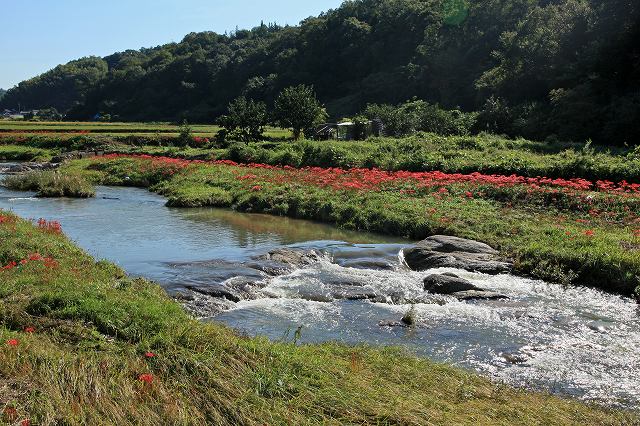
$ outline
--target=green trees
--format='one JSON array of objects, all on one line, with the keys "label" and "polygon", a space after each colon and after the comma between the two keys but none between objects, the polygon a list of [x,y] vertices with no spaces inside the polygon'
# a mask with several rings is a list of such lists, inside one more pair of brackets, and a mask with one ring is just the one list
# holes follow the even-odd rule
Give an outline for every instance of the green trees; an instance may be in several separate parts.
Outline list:
[{"label": "green trees", "polygon": [[[131,50],[100,58],[86,58],[57,67],[10,90],[0,102],[0,109],[21,106],[26,109],[53,107],[64,113],[72,109],[71,119],[87,119],[99,112],[128,120],[178,120],[186,116],[191,122],[205,122],[226,113],[228,104],[240,95],[271,106],[281,89],[302,84],[312,87],[333,118],[352,116],[370,104],[397,105],[415,97],[440,108],[429,113],[437,121],[459,122],[436,130],[447,133],[470,115],[440,116],[440,110],[482,111],[481,128],[514,136],[541,139],[548,137],[580,141],[590,138],[601,143],[639,143],[640,127],[636,125],[640,109],[640,2],[636,0],[440,0],[353,0],[319,16],[306,19],[298,26],[265,25],[224,35],[208,32],[188,34],[182,41],[150,49]],[[494,115],[508,110],[508,121]],[[400,129],[413,126],[390,124]],[[440,127],[433,122],[426,127]]]},{"label": "green trees", "polygon": [[302,85],[287,88],[276,98],[274,115],[276,124],[284,128],[292,128],[295,140],[299,140],[303,131],[307,137],[312,137],[314,126],[326,120],[328,116],[325,110],[317,99],[312,87]]},{"label": "green trees", "polygon": [[219,119],[220,123],[231,136],[245,142],[255,141],[260,139],[268,121],[267,108],[265,103],[257,101],[242,96],[232,101],[228,107],[228,114],[223,116]]},{"label": "green trees", "polygon": [[386,134],[392,136],[405,136],[419,131],[430,132],[445,136],[456,135],[469,135],[476,122],[477,114],[473,113],[467,113],[457,110],[446,110],[437,105],[415,99],[395,106],[389,105],[370,104],[363,113],[370,120],[380,119],[384,125]]}]

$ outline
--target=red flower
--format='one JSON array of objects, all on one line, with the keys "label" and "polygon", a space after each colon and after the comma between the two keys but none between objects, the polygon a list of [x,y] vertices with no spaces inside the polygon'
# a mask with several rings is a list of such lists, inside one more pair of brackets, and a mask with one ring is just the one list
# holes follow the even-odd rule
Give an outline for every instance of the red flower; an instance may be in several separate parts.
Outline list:
[{"label": "red flower", "polygon": [[23,421],[22,419],[21,426],[30,426],[31,424],[30,419],[24,419]]},{"label": "red flower", "polygon": [[256,192],[261,190],[262,188],[261,186],[257,185],[252,187],[252,191],[256,191]]},{"label": "red flower", "polygon": [[138,380],[147,384],[151,384],[153,381],[154,380],[154,376],[151,374],[146,373],[144,374],[139,375]]},{"label": "red flower", "polygon": [[152,352],[146,352],[144,356],[146,357],[144,358],[152,358],[156,356],[156,354]]},{"label": "red flower", "polygon": [[40,254],[36,253],[34,253],[29,256],[28,260],[33,261],[37,261],[42,260],[42,256]]},{"label": "red flower", "polygon": [[588,230],[584,232],[584,235],[588,237],[593,237],[595,234],[596,233],[592,230]]},{"label": "red flower", "polygon": [[30,334],[35,332],[36,331],[34,327],[29,326],[24,329],[24,332]]},{"label": "red flower", "polygon": [[639,237],[640,239],[640,229],[635,229],[637,230],[633,230],[633,234],[635,237]]},{"label": "red flower", "polygon": [[10,339],[6,341],[7,345],[15,347],[19,345],[19,340],[15,339]]},{"label": "red flower", "polygon": [[3,413],[7,420],[11,421],[12,422],[15,420],[18,414],[16,409],[13,407],[6,407],[3,412]]}]

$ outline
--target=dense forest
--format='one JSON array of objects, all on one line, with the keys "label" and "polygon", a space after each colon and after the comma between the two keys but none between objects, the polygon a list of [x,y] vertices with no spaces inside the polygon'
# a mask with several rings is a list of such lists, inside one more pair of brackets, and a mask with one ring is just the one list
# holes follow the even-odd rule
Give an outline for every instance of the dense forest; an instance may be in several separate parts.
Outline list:
[{"label": "dense forest", "polygon": [[14,107],[18,103],[33,108],[54,107],[75,119],[88,119],[101,112],[123,120],[178,120],[185,118],[193,122],[211,122],[226,112],[229,102],[240,95],[271,104],[282,89],[302,83],[312,85],[332,117],[348,116],[364,110],[368,104],[397,104],[415,98],[452,110],[477,111],[485,130],[537,139],[591,140],[613,144],[638,143],[640,137],[640,0],[354,0],[345,2],[338,8],[303,21],[297,26],[264,25],[223,35],[212,32],[192,33],[179,42],[148,49],[130,50],[102,58],[90,57],[70,62],[11,88],[0,102],[0,107]]},{"label": "dense forest", "polygon": [[4,96],[6,92],[6,90],[0,88],[0,99],[1,101]]}]

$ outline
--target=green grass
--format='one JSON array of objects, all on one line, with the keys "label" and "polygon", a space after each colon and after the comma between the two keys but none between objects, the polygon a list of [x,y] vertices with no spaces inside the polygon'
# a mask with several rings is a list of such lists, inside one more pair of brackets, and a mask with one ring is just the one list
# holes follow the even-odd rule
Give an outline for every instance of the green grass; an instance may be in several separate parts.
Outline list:
[{"label": "green grass", "polygon": [[27,146],[11,145],[0,145],[0,160],[5,161],[46,161],[56,154],[52,151],[47,149],[35,148]]},{"label": "green grass", "polygon": [[[349,424],[564,425],[575,424],[622,425],[638,422],[636,414],[609,410],[543,394],[511,389],[464,371],[414,357],[397,349],[374,349],[366,346],[350,347],[332,343],[300,346],[290,342],[271,343],[265,339],[241,337],[222,325],[194,321],[156,285],[141,279],[132,279],[108,262],[96,262],[63,236],[1,212],[0,227],[0,266],[34,257],[34,252],[53,259],[32,261],[8,271],[1,271],[0,302],[0,408],[3,413],[0,423],[13,424],[27,418],[34,424],[97,425],[131,424],[146,425],[173,424],[178,425]],[[138,380],[141,374],[152,374],[151,385]],[[4,342],[17,338],[16,347]],[[145,358],[149,350],[157,356]]]},{"label": "green grass", "polygon": [[26,191],[35,191],[37,197],[60,197],[83,198],[90,198],[95,196],[95,190],[91,182],[86,179],[83,175],[66,173],[62,174],[55,171],[38,171],[25,174],[10,176],[3,180],[3,185],[13,190]]},{"label": "green grass", "polygon": [[601,179],[640,182],[640,150],[636,148],[608,147],[580,143],[538,142],[521,139],[511,140],[491,135],[445,137],[432,134],[421,134],[401,139],[385,138],[373,138],[366,141],[290,141],[291,131],[267,127],[265,137],[277,142],[235,143],[217,145],[214,136],[221,128],[211,125],[192,125],[194,136],[211,141],[194,143],[195,147],[187,150],[175,147],[179,126],[165,123],[89,123],[0,121],[0,148],[15,150],[2,145],[28,146],[33,148],[71,150],[99,148],[118,153],[144,153],[191,158],[229,159],[245,163],[254,162],[277,165],[335,167],[359,167],[417,171],[440,170],[446,172],[470,173],[474,172],[572,178],[579,177],[594,180]]},{"label": "green grass", "polygon": [[[42,134],[49,134],[72,135],[79,132],[95,135],[118,136],[152,136],[157,135],[165,137],[177,137],[179,133],[179,125],[170,123],[124,123],[80,122],[52,122],[22,121],[0,120],[0,133],[11,134],[21,134],[25,136],[36,136]],[[194,136],[207,137],[213,137],[222,127],[215,125],[192,124],[191,126]],[[272,127],[266,127],[265,136],[275,138],[291,138],[291,131]]]}]

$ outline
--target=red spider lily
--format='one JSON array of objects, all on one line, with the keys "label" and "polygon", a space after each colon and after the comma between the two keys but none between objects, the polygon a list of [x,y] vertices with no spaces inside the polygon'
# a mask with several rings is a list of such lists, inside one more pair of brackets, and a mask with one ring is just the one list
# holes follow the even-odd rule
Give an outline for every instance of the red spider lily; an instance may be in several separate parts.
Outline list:
[{"label": "red spider lily", "polygon": [[59,265],[57,261],[50,257],[48,257],[43,259],[43,263],[45,267],[46,268],[50,269],[54,269],[58,267]]},{"label": "red spider lily", "polygon": [[147,373],[139,375],[138,380],[147,384],[152,384],[154,379],[154,377],[152,374]]},{"label": "red spider lily", "polygon": [[21,426],[30,426],[31,424],[30,419],[24,419],[23,421],[22,419]]},{"label": "red spider lily", "polygon": [[15,218],[10,216],[0,215],[0,224],[14,223],[16,220]]},{"label": "red spider lily", "polygon": [[7,340],[6,344],[10,346],[14,347],[18,346],[20,342],[19,341],[18,339],[10,339],[8,340]]},{"label": "red spider lily", "polygon": [[3,413],[4,416],[7,420],[12,422],[15,421],[18,415],[17,410],[13,407],[8,407],[4,408]]},{"label": "red spider lily", "polygon": [[257,192],[262,190],[262,187],[258,185],[252,187],[252,191]]},{"label": "red spider lily", "polygon": [[[200,160],[187,160],[146,155],[108,154],[93,161],[100,161],[121,158],[139,159],[149,161],[152,167],[169,166],[185,168],[193,164],[227,165],[252,169],[277,170],[289,172],[307,183],[314,183],[320,186],[329,186],[336,183],[340,187],[351,187],[360,185],[365,188],[395,181],[413,181],[423,184],[435,183],[439,184],[464,183],[487,184],[503,187],[519,185],[529,185],[533,189],[538,189],[542,187],[554,187],[585,191],[593,191],[623,193],[640,193],[640,184],[633,184],[623,181],[616,183],[608,181],[601,181],[593,182],[583,179],[556,179],[545,177],[537,177],[533,178],[514,175],[487,175],[479,173],[464,174],[456,173],[450,174],[438,171],[428,172],[414,172],[402,171],[390,172],[377,169],[362,169],[356,168],[348,170],[333,168],[310,167],[298,169],[288,166],[275,166],[253,163],[244,165],[228,160],[220,160],[207,162]],[[254,174],[249,174],[239,177],[240,180],[250,180]]]},{"label": "red spider lily", "polygon": [[48,221],[42,218],[38,220],[37,224],[40,229],[49,232],[56,234],[58,234],[62,233],[62,228],[60,223],[56,221]]},{"label": "red spider lily", "polygon": [[584,235],[588,237],[593,237],[595,235],[595,231],[591,230],[588,230],[584,232]]},{"label": "red spider lily", "polygon": [[146,357],[144,358],[152,358],[156,357],[156,354],[152,352],[146,352],[144,356]]},{"label": "red spider lily", "polygon": [[34,327],[29,326],[24,329],[24,332],[30,334],[34,333],[36,331]]},{"label": "red spider lily", "polygon": [[0,271],[3,271],[10,270],[16,267],[17,265],[17,263],[15,262],[10,262],[9,264],[1,268],[0,267]]},{"label": "red spider lily", "polygon": [[637,230],[633,230],[632,232],[634,236],[635,237],[640,238],[640,229],[635,229]]},{"label": "red spider lily", "polygon": [[38,261],[43,260],[42,256],[40,254],[36,253],[32,254],[31,254],[28,259],[30,261]]}]

